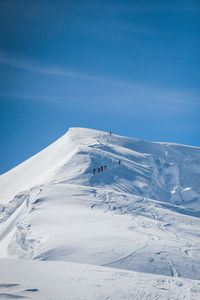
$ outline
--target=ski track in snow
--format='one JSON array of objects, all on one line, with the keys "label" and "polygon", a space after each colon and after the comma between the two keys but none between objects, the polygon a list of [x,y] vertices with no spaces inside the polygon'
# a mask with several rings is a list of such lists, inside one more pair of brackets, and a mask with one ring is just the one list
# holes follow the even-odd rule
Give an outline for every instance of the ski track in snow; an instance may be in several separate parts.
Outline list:
[{"label": "ski track in snow", "polygon": [[[173,144],[148,142],[127,138],[87,129],[73,128],[56,142],[36,155],[0,177],[0,258],[4,258],[70,262],[110,267],[118,269],[143,272],[148,279],[152,276],[169,276],[172,284],[176,278],[195,279],[200,281],[200,154],[200,148]],[[32,298],[41,290],[36,287],[27,287],[23,284],[7,283],[0,283],[0,298]],[[157,299],[156,293],[149,291],[142,294],[140,286],[135,290],[134,299]],[[181,297],[179,293],[176,299],[194,299],[199,292],[197,287],[197,292],[185,289],[185,297]],[[97,168],[106,165],[107,169],[99,173],[93,174],[93,168]],[[115,299],[105,294],[92,299]],[[155,285],[159,291],[159,281],[156,281]],[[88,295],[83,298],[79,297],[76,299],[90,299]],[[127,293],[125,298],[118,299],[130,299]],[[170,288],[166,287],[166,296]],[[62,299],[61,295],[56,299]]]}]

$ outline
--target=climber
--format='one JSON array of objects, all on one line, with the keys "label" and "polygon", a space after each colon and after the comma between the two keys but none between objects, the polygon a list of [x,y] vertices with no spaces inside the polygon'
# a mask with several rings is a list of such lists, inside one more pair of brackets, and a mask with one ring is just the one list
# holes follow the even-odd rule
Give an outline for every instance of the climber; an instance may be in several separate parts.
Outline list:
[{"label": "climber", "polygon": [[96,170],[94,167],[93,172],[94,175],[96,171]]},{"label": "climber", "polygon": [[118,162],[119,166],[121,164],[121,160],[119,160]]},{"label": "climber", "polygon": [[100,168],[98,168],[98,173],[100,173]]},{"label": "climber", "polygon": [[103,166],[101,166],[101,171],[103,171]]},{"label": "climber", "polygon": [[104,170],[108,169],[107,168],[106,164],[105,166],[104,164]]}]

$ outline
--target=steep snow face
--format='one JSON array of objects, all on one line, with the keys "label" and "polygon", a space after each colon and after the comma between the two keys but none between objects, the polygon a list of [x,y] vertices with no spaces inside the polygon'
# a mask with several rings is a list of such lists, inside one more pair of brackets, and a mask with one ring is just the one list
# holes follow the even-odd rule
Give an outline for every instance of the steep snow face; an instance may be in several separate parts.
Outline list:
[{"label": "steep snow face", "polygon": [[71,128],[63,137],[36,155],[0,177],[0,257],[4,258],[9,257],[22,258],[34,260],[55,260],[100,265],[143,272],[196,279],[200,279],[200,165],[200,148],[166,143],[147,142],[98,131],[80,128]]},{"label": "steep snow face", "polygon": [[[133,193],[136,195],[188,206],[195,207],[200,209],[200,149],[196,147],[192,147],[166,143],[159,143],[142,141],[130,138],[122,137],[103,132],[80,128],[71,128],[66,134],[57,141],[36,155],[0,177],[0,198],[1,203],[8,203],[17,193],[39,184],[54,183],[75,183],[98,187],[104,186],[109,189],[121,192]],[[106,165],[106,172],[97,173],[98,168]],[[95,167],[96,173],[92,174]],[[119,159],[121,162],[120,166],[118,163]]]}]

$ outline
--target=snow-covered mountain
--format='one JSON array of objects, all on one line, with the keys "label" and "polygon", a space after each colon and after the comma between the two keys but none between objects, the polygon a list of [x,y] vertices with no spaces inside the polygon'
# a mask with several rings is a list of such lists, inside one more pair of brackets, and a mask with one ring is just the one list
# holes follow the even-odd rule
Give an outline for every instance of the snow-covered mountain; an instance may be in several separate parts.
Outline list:
[{"label": "snow-covered mountain", "polygon": [[[133,299],[154,299],[158,297],[166,300],[171,295],[177,295],[175,299],[197,299],[200,288],[200,148],[176,144],[142,141],[95,130],[79,128],[72,128],[57,141],[36,155],[0,177],[0,268],[8,269],[7,282],[11,277],[13,285],[13,272],[8,259],[12,259],[15,267],[20,266],[18,259],[25,259],[30,261],[20,263],[31,269],[51,268],[53,273],[54,265],[58,273],[60,263],[39,263],[34,260],[51,261],[62,261],[69,270],[76,269],[83,273],[83,264],[88,264],[85,268],[88,278],[92,278],[91,271],[95,276],[86,284],[94,286],[97,272],[110,272],[117,275],[113,282],[119,282],[121,278],[127,277],[127,290],[135,282],[135,278],[143,278],[129,294],[123,290],[115,292],[115,285],[110,293],[102,288],[95,290],[95,297],[90,295],[88,288],[77,296],[77,286],[81,279],[79,275],[72,277],[67,273],[69,283],[65,288],[65,293],[71,292],[70,298],[65,298],[65,295],[57,294],[52,298],[48,298],[48,293],[37,291],[37,296],[28,295],[37,299]],[[12,294],[5,282],[0,282],[0,296]],[[163,274],[175,286],[171,289],[164,284]],[[155,288],[145,290],[144,281],[152,281]],[[13,295],[23,297],[26,289],[18,293],[15,290]],[[187,286],[188,298],[181,298]],[[44,280],[44,289],[49,284]],[[117,270],[109,268],[125,269],[123,271]],[[54,285],[54,291],[60,287]],[[130,280],[131,275],[134,279]]]}]

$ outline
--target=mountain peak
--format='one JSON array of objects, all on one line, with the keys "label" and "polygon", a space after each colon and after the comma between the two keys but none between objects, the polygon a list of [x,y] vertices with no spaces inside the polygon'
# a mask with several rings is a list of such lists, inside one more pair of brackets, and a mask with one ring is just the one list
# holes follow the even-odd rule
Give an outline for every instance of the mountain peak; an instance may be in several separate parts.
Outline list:
[{"label": "mountain peak", "polygon": [[116,135],[110,132],[105,132],[91,129],[76,127],[71,127],[68,132],[55,142],[48,147],[13,169],[1,176],[0,185],[1,189],[1,198],[4,203],[8,202],[19,192],[34,187],[35,185],[53,183],[77,183],[93,187],[103,186],[112,191],[131,193],[135,195],[172,203],[177,203],[183,205],[194,205],[199,207],[200,183],[199,168],[200,170],[200,148],[193,148],[174,144],[150,142]]},{"label": "mountain peak", "polygon": [[[48,147],[10,171],[0,176],[0,242],[1,252],[0,257],[14,257],[35,260],[59,260],[80,263],[86,263],[126,269],[148,273],[154,273],[171,276],[180,276],[195,279],[200,279],[199,267],[196,257],[198,258],[200,245],[196,238],[200,224],[200,148],[195,148],[173,144],[150,142],[116,135],[112,133],[77,127],[69,129],[67,133]],[[187,238],[181,228],[187,227]],[[187,264],[187,268],[182,267]]]}]

